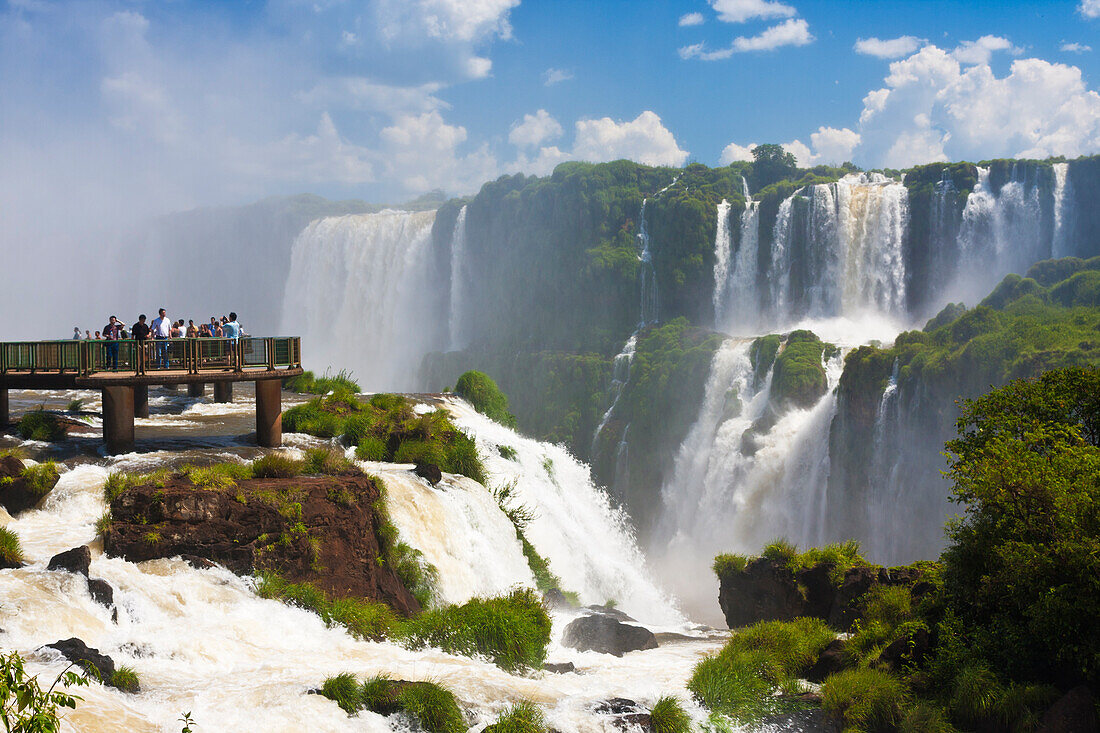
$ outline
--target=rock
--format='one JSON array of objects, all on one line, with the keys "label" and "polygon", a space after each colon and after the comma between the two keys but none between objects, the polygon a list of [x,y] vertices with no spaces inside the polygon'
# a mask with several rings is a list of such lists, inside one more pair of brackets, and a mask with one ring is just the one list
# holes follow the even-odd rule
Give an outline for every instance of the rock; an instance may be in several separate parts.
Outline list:
[{"label": "rock", "polygon": [[425,479],[434,486],[438,484],[442,479],[442,473],[439,467],[435,464],[419,463],[415,463],[414,473],[418,476]]},{"label": "rock", "polygon": [[1100,723],[1098,719],[1096,698],[1087,686],[1079,685],[1069,691],[1055,702],[1043,716],[1037,733],[1100,733]]},{"label": "rock", "polygon": [[0,558],[0,569],[17,569],[22,567],[25,565],[23,563],[16,561],[9,561],[3,558]]},{"label": "rock", "polygon": [[597,714],[605,714],[620,715],[628,713],[638,712],[641,708],[636,701],[624,698],[613,698],[596,703],[593,709]]},{"label": "rock", "polygon": [[579,618],[573,621],[565,628],[562,645],[582,651],[595,651],[620,656],[627,652],[657,648],[658,644],[652,632],[642,627],[625,624],[609,616],[598,614]]},{"label": "rock", "polygon": [[925,629],[919,628],[910,634],[894,641],[883,650],[877,660],[877,664],[892,671],[900,671],[907,663],[920,664],[931,651],[931,640],[929,632]]},{"label": "rock", "polygon": [[841,671],[844,667],[844,650],[846,642],[839,639],[835,639],[824,648],[816,661],[807,671],[805,675],[806,679],[812,682],[822,683],[828,675]]},{"label": "rock", "polygon": [[217,567],[217,564],[205,558],[189,554],[184,554],[179,557],[195,569],[208,569]]},{"label": "rock", "polygon": [[749,562],[743,571],[724,575],[720,579],[719,603],[723,611],[729,628],[739,628],[767,620],[789,621],[804,614],[805,603],[792,573],[785,567],[765,558],[758,558]]},{"label": "rock", "polygon": [[0,503],[11,515],[16,515],[23,511],[35,507],[52,488],[52,484],[44,493],[36,493],[31,490],[22,475],[24,468],[23,462],[13,456],[9,455],[0,457]]},{"label": "rock", "polygon": [[789,731],[796,731],[800,733],[841,733],[841,727],[838,722],[828,717],[823,710],[819,709],[804,710],[767,717],[762,722],[761,727],[766,730]]},{"label": "rock", "polygon": [[47,566],[47,570],[53,571],[57,570],[75,573],[88,577],[91,554],[88,546],[81,546],[60,553],[52,557]]},{"label": "rock", "polygon": [[108,656],[101,654],[98,649],[88,647],[82,640],[74,637],[62,640],[46,646],[60,652],[69,661],[79,665],[93,674],[97,674],[101,682],[105,683],[109,682],[113,675],[116,667],[114,661]]},{"label": "rock", "polygon": [[543,595],[544,602],[551,608],[576,608],[575,604],[570,601],[559,588],[549,588]]},{"label": "rock", "polygon": [[112,586],[106,580],[98,579],[88,579],[87,583],[89,592],[92,598],[97,602],[106,607],[110,607],[114,605],[113,597],[114,593]]},{"label": "rock", "polygon": [[571,662],[566,662],[562,663],[543,663],[543,669],[549,672],[557,674],[561,674],[573,672],[575,671],[575,665]]},{"label": "rock", "polygon": [[651,715],[648,713],[641,712],[639,713],[629,713],[617,716],[612,723],[617,729],[625,731],[636,731],[638,730],[647,731],[651,729]]},{"label": "rock", "polygon": [[590,611],[610,617],[623,622],[636,622],[636,620],[623,612],[610,605],[590,605],[584,608]]}]

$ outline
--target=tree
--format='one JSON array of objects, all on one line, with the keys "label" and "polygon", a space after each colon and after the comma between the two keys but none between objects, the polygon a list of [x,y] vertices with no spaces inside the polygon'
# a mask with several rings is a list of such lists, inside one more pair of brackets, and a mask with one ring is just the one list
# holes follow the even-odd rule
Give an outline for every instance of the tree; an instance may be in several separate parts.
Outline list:
[{"label": "tree", "polygon": [[960,620],[976,653],[1013,679],[1054,681],[1064,685],[1100,682],[1100,628],[1095,614],[1100,605],[1100,378],[1100,368],[1074,368],[1049,372],[1034,380],[1018,380],[964,405],[958,424],[959,438],[946,444],[951,458],[949,476],[954,483],[952,500],[965,506],[965,516],[947,526],[951,544],[944,554],[944,589],[947,603]]},{"label": "tree", "polygon": [[79,697],[56,689],[60,685],[66,687],[88,685],[87,677],[71,670],[72,665],[61,672],[47,690],[41,689],[36,677],[29,677],[25,670],[23,660],[16,652],[0,656],[0,721],[7,733],[55,733],[60,730],[59,708],[75,708]]},{"label": "tree", "polygon": [[780,144],[761,144],[753,148],[752,153],[754,158],[753,169],[753,174],[755,189],[758,190],[777,181],[793,177],[797,170],[797,162],[793,154],[787,151]]}]

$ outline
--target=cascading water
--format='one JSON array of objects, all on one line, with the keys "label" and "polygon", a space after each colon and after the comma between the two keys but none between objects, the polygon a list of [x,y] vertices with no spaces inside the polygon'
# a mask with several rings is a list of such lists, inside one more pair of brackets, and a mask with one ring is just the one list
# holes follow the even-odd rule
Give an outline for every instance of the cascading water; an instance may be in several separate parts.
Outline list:
[{"label": "cascading water", "polygon": [[899,505],[897,492],[901,453],[899,443],[898,362],[895,358],[891,374],[881,397],[872,433],[873,448],[871,474],[879,485],[870,495],[867,508],[870,524],[882,529],[865,540],[865,548],[870,556],[878,558],[890,557],[896,545],[896,539],[904,530],[904,525],[910,522],[911,518],[898,511]]},{"label": "cascading water", "polygon": [[627,341],[622,351],[614,358],[612,380],[610,389],[611,401],[610,405],[603,415],[593,437],[592,453],[595,454],[599,437],[610,419],[618,403],[624,388],[630,377],[630,373],[637,342],[637,331]]},{"label": "cascading water", "polygon": [[449,350],[458,350],[466,346],[466,335],[463,329],[464,325],[463,307],[465,302],[466,288],[466,224],[467,206],[463,205],[457,217],[451,242],[449,333]]},{"label": "cascading water", "polygon": [[[715,328],[732,333],[742,334],[752,331],[759,321],[760,311],[759,293],[757,283],[759,232],[759,202],[753,200],[746,181],[742,178],[743,193],[746,201],[739,228],[738,249],[731,265],[725,268],[726,276],[720,277],[716,264]],[[726,227],[726,239],[729,239],[728,228],[728,211],[724,213],[719,210],[719,227]],[[716,237],[716,249],[720,243]],[[729,251],[729,242],[724,247]]]},{"label": "cascading water", "polygon": [[1054,230],[1052,248],[1052,256],[1056,258],[1071,256],[1074,252],[1072,238],[1073,222],[1073,202],[1075,194],[1072,183],[1068,177],[1068,163],[1063,162],[1053,164],[1054,183],[1053,202]]},{"label": "cascading water", "polygon": [[412,213],[388,210],[381,213],[320,219],[310,224],[295,241],[284,301],[283,331],[302,335],[304,348],[312,364],[351,369],[359,380],[373,389],[416,389],[413,379],[423,355],[438,347],[445,336],[438,331],[440,305],[425,294],[431,271],[430,241],[435,212]]},{"label": "cascading water", "polygon": [[639,254],[640,270],[640,313],[639,328],[652,324],[657,322],[659,314],[659,295],[655,272],[652,261],[652,256],[646,218],[646,211],[647,199],[643,199],[639,216],[639,230],[638,237],[641,249]]}]

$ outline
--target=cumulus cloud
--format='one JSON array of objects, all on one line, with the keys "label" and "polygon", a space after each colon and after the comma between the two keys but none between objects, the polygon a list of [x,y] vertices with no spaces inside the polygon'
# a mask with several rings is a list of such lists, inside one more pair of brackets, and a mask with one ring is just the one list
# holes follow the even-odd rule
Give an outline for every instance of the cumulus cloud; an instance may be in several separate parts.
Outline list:
[{"label": "cumulus cloud", "polygon": [[952,56],[962,64],[988,64],[994,52],[1007,52],[1013,55],[1019,55],[1023,50],[1016,47],[1006,38],[991,35],[987,35],[973,41],[966,41],[961,44],[952,52]]},{"label": "cumulus cloud", "polygon": [[1100,17],[1100,0],[1081,0],[1078,10],[1084,16],[1088,18],[1095,18]]},{"label": "cumulus cloud", "polygon": [[844,162],[851,160],[852,154],[862,140],[860,134],[847,128],[835,128],[823,126],[810,135],[814,151],[813,164],[839,165]]},{"label": "cumulus cloud", "polygon": [[721,165],[728,165],[734,162],[743,161],[753,161],[752,149],[759,143],[751,143],[746,146],[742,146],[735,143],[730,143],[722,151],[719,161]]},{"label": "cumulus cloud", "polygon": [[576,122],[576,136],[573,154],[576,159],[594,162],[602,162],[625,158],[651,165],[682,166],[690,153],[679,147],[673,135],[662,123],[660,117],[651,111],[645,111],[632,121],[618,122],[607,117]]},{"label": "cumulus cloud", "polygon": [[554,68],[549,68],[542,75],[543,82],[545,86],[552,86],[568,80],[572,80],[574,76],[573,72],[562,69]]},{"label": "cumulus cloud", "polygon": [[1084,53],[1093,51],[1091,47],[1087,45],[1075,42],[1063,42],[1060,47],[1061,50],[1065,52],[1076,53]]},{"label": "cumulus cloud", "polygon": [[538,146],[545,142],[561,136],[563,129],[559,122],[544,109],[539,109],[534,115],[526,114],[523,119],[512,126],[508,138],[513,145],[523,148]]},{"label": "cumulus cloud", "polygon": [[511,38],[511,27],[508,16],[511,9],[519,5],[520,0],[379,0],[377,10],[385,34],[392,38],[409,33],[424,33],[433,38],[462,41],[477,41],[493,35],[503,38]]},{"label": "cumulus cloud", "polygon": [[815,40],[814,36],[810,33],[808,23],[802,19],[790,19],[782,23],[771,27],[756,36],[735,38],[730,47],[713,51],[707,51],[703,43],[693,44],[679,49],[679,56],[684,60],[695,58],[706,61],[729,59],[735,53],[772,50],[786,46],[804,46]]},{"label": "cumulus cloud", "polygon": [[682,15],[679,19],[678,24],[681,27],[695,26],[702,25],[705,21],[704,16],[698,12],[693,12]]},{"label": "cumulus cloud", "polygon": [[881,39],[874,37],[864,39],[860,38],[854,45],[854,49],[857,53],[886,59],[898,58],[910,55],[927,41],[910,35],[889,39]]},{"label": "cumulus cloud", "polygon": [[773,0],[710,0],[710,4],[718,14],[719,20],[729,23],[741,23],[758,18],[764,19],[781,17],[793,17],[796,13],[795,8]]},{"label": "cumulus cloud", "polygon": [[298,100],[304,104],[317,108],[342,107],[364,111],[385,113],[391,116],[412,113],[420,113],[437,109],[449,109],[450,105],[434,95],[443,88],[442,84],[435,82],[412,86],[402,86],[380,83],[365,77],[334,77],[321,80],[310,89],[297,95]]},{"label": "cumulus cloud", "polygon": [[452,191],[474,191],[482,182],[495,176],[498,170],[497,161],[484,145],[465,155],[458,150],[467,139],[468,133],[464,127],[447,124],[437,110],[414,116],[403,116],[380,132],[381,144],[378,157],[387,175],[398,179],[407,191],[422,191],[437,188]]}]

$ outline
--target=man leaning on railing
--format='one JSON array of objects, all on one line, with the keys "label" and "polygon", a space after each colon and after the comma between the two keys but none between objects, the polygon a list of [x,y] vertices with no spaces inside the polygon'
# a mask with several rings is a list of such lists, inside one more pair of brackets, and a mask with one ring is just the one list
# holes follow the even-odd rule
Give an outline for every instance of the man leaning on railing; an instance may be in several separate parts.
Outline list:
[{"label": "man leaning on railing", "polygon": [[103,337],[108,341],[105,345],[106,361],[105,367],[117,371],[118,367],[119,341],[122,335],[123,326],[113,314],[108,323],[103,329]]}]

